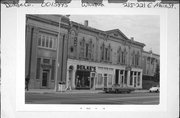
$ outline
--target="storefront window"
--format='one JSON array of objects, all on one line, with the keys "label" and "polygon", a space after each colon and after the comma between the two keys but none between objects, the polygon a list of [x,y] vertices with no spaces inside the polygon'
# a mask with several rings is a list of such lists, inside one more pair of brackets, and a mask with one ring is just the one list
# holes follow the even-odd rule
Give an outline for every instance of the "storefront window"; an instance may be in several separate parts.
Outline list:
[{"label": "storefront window", "polygon": [[102,74],[98,74],[98,85],[102,85],[103,83],[103,79]]},{"label": "storefront window", "polygon": [[140,86],[140,72],[138,72],[138,86]]},{"label": "storefront window", "polygon": [[127,71],[125,71],[125,74],[124,83],[127,84]]},{"label": "storefront window", "polygon": [[112,85],[112,74],[109,74],[108,81],[108,85]]},{"label": "storefront window", "polygon": [[133,72],[131,72],[130,77],[130,85],[134,84],[133,83]]}]

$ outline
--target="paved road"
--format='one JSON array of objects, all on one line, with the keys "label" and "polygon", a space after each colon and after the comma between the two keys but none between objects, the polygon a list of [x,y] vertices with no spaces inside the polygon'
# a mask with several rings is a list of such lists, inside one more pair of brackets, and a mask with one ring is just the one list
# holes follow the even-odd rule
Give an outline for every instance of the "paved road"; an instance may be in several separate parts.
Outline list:
[{"label": "paved road", "polygon": [[116,94],[98,93],[80,93],[72,94],[60,93],[56,94],[52,93],[41,94],[35,93],[26,93],[25,98],[26,105],[27,104],[159,104],[159,93],[140,93],[122,94]]}]

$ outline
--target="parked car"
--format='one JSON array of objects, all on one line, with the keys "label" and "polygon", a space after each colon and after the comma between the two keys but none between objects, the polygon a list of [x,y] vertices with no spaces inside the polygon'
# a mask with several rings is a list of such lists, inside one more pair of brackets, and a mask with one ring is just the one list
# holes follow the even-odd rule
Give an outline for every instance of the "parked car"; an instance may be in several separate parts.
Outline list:
[{"label": "parked car", "polygon": [[122,87],[118,84],[115,84],[109,87],[104,87],[104,89],[103,90],[107,93],[131,93],[129,92],[134,91],[134,88],[128,87]]},{"label": "parked car", "polygon": [[159,87],[151,87],[149,90],[149,92],[159,92],[160,91]]}]

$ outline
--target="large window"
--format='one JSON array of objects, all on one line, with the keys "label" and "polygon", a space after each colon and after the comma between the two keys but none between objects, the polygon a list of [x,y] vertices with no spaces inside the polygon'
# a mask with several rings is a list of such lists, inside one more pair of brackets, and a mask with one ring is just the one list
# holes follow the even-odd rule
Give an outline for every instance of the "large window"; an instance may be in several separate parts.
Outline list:
[{"label": "large window", "polygon": [[52,49],[56,49],[57,40],[57,36],[43,33],[40,33],[39,36],[38,41],[38,45],[39,47],[43,47]]},{"label": "large window", "polygon": [[139,87],[140,85],[140,72],[138,72],[138,82],[137,83]]},{"label": "large window", "polygon": [[112,85],[112,74],[109,74],[108,81],[108,85]]}]

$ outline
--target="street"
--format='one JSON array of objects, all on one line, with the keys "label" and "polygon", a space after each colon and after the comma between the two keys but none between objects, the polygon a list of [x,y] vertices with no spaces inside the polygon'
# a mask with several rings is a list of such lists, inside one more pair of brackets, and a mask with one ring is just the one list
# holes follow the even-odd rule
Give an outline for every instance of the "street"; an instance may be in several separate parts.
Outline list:
[{"label": "street", "polygon": [[159,93],[137,93],[123,94],[105,93],[76,93],[72,94],[64,93],[47,93],[43,94],[35,93],[26,93],[25,96],[25,103],[28,104],[144,104],[155,104],[155,105],[159,104]]}]

